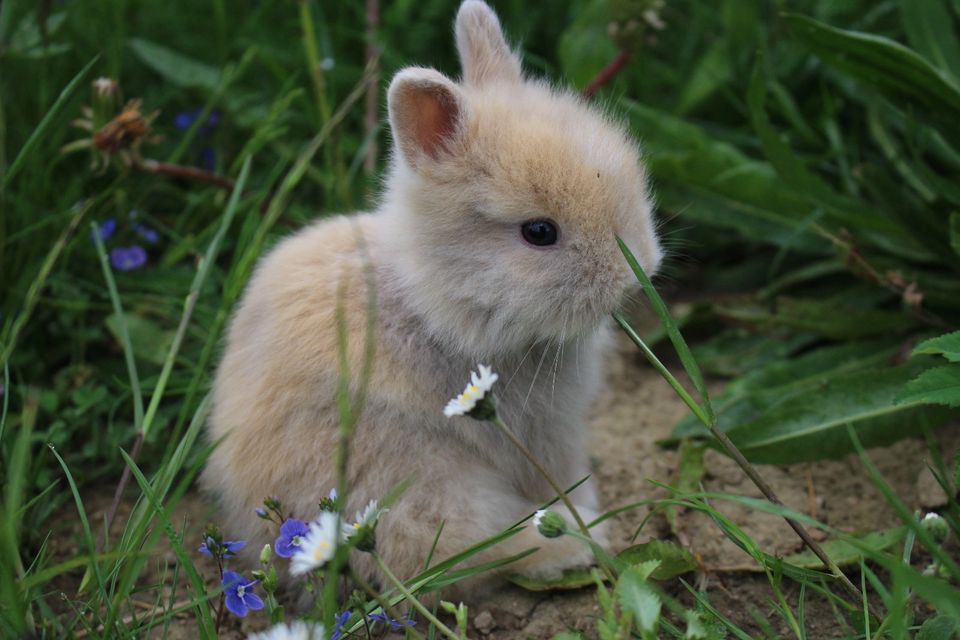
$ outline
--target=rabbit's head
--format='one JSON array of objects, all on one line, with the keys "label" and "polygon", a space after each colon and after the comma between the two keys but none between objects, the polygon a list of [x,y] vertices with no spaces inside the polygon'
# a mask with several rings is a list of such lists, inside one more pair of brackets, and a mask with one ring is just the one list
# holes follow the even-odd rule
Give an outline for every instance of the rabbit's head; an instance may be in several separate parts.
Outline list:
[{"label": "rabbit's head", "polygon": [[480,0],[465,0],[456,18],[456,40],[464,72],[460,84],[429,68],[406,68],[395,75],[388,92],[389,115],[396,149],[383,205],[382,243],[385,258],[395,267],[399,283],[435,336],[481,358],[524,348],[535,342],[569,339],[597,327],[635,282],[614,238],[619,234],[651,276],[661,260],[661,250],[655,234],[645,176],[636,144],[622,126],[575,94],[523,77],[518,56],[508,47],[495,13]]}]

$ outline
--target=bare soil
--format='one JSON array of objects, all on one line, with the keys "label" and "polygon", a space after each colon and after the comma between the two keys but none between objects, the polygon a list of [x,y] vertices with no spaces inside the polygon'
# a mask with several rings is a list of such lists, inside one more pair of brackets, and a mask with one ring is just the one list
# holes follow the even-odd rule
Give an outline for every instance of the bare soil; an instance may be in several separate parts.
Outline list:
[{"label": "bare soil", "polygon": [[[608,386],[597,403],[592,423],[595,471],[605,508],[613,508],[666,494],[650,482],[670,483],[676,472],[677,454],[656,444],[688,410],[627,340],[619,341],[615,360],[611,363]],[[861,468],[859,460],[851,456],[844,459],[792,466],[763,466],[761,472],[786,504],[845,531],[858,532],[897,525],[897,519]],[[686,579],[709,591],[713,606],[748,632],[760,632],[753,615],[756,610],[781,627],[771,602],[772,593],[765,577],[751,571],[752,559],[725,538],[705,515],[689,512],[680,515],[680,535],[705,570]],[[470,606],[471,637],[499,640],[552,637],[558,633],[573,629],[595,638],[598,609],[594,588],[552,593],[532,593],[507,584],[496,595]],[[944,504],[944,497],[926,467],[927,451],[923,441],[907,440],[888,448],[871,450],[871,457],[900,496],[913,509],[928,509]],[[801,544],[783,520],[733,504],[718,502],[713,505],[739,525],[769,553],[782,555],[798,551]],[[673,537],[664,518],[657,513],[646,522],[637,538],[630,542],[649,510],[641,508],[621,515],[615,521],[612,536],[614,551],[653,538]],[[761,496],[731,460],[718,453],[707,452],[705,489],[751,496]],[[831,607],[823,600],[808,594],[805,604],[809,639],[835,637],[843,631]],[[204,524],[215,515],[198,494],[188,494],[178,505],[173,521],[196,533],[186,539],[197,539]],[[162,572],[176,563],[172,552],[162,544],[144,579],[161,583],[170,577]],[[100,522],[109,505],[112,487],[87,498],[92,522]],[[172,622],[167,636],[174,639],[195,637],[193,617],[185,616]],[[245,621],[231,620],[223,637],[242,637],[246,632],[264,626],[261,617]],[[938,433],[945,454],[951,457],[960,445],[960,430],[954,426]],[[67,511],[61,525],[79,537],[75,512]],[[689,602],[680,583],[665,585],[669,593]],[[69,556],[70,536],[56,537],[66,543],[53,554],[62,557]],[[787,585],[786,592],[795,604],[798,593],[795,585]],[[68,593],[77,583],[72,579],[58,586]]]}]

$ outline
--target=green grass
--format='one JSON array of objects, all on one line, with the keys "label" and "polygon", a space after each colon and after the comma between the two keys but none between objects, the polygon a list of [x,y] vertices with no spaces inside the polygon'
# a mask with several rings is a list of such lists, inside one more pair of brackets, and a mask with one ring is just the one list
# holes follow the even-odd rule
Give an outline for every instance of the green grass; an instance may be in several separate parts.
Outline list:
[{"label": "green grass", "polygon": [[[598,593],[600,637],[772,637],[779,627],[798,639],[807,637],[809,593],[831,605],[847,638],[949,638],[960,610],[959,506],[953,498],[942,511],[953,545],[933,536],[872,466],[866,447],[924,435],[957,417],[960,383],[956,330],[960,327],[960,57],[957,2],[878,1],[677,0],[662,7],[663,29],[615,42],[607,36],[609,23],[636,20],[637,4],[622,0],[504,1],[494,6],[532,73],[583,86],[625,46],[633,60],[598,97],[624,118],[642,141],[673,256],[695,259],[695,270],[668,259],[666,276],[706,292],[694,312],[676,319],[637,265],[633,264],[663,329],[642,337],[621,313],[616,318],[691,410],[664,446],[681,445],[681,477],[667,498],[623,506],[616,513],[648,506],[671,520],[681,507],[709,515],[717,533],[738,545],[767,580],[770,605],[750,623],[711,604],[711,592],[649,578],[684,552],[668,544],[642,563],[609,558],[606,573],[576,577]],[[199,436],[209,407],[210,378],[228,317],[260,255],[278,238],[319,216],[368,207],[374,202],[388,146],[386,123],[364,121],[366,19],[362,3],[51,1],[7,0],[0,4],[0,354],[4,366],[0,433],[0,637],[138,637],[150,630],[163,636],[184,612],[200,637],[217,637],[218,594],[205,586],[215,570],[192,560],[197,542],[172,515],[211,451]],[[704,447],[742,451],[742,464],[793,463],[854,453],[904,527],[852,537],[780,504],[701,491]],[[102,75],[118,80],[124,101],[141,97],[145,115],[160,110],[141,154],[156,161],[193,167],[212,154],[213,170],[238,185],[232,192],[208,183],[128,167],[116,158],[106,170],[91,168],[92,152],[60,150],[91,135],[72,124],[93,101],[89,81]],[[455,1],[383,3],[377,43],[380,86],[404,64],[427,64],[458,75],[450,28]],[[830,558],[841,558],[853,592],[810,557],[774,558],[715,506],[727,500],[823,531],[846,546],[823,543]],[[403,588],[416,594],[473,575],[454,566],[518,531],[511,528],[452,559],[439,558]],[[121,485],[124,505],[108,541],[85,500]],[[78,550],[69,558],[53,552],[51,517],[76,512]],[[129,273],[110,268],[109,248],[136,242],[147,247],[147,266]],[[166,584],[185,584],[186,602],[145,578],[159,545],[173,550],[175,561],[158,573]],[[957,463],[932,446],[931,463],[948,496],[957,496]],[[400,588],[363,596],[354,610],[408,609]],[[329,625],[342,603],[329,577],[314,615]],[[343,390],[340,398],[345,444],[364,400]],[[448,619],[449,630],[423,623],[409,633],[460,635]],[[104,244],[95,229],[112,217],[119,230]],[[670,344],[693,389],[671,372]],[[178,112],[201,112],[186,130],[174,125]],[[367,627],[357,612],[344,628],[364,637]],[[704,377],[731,380],[711,399]],[[137,235],[135,223],[158,230],[156,245]],[[373,145],[380,163],[368,174],[362,159]],[[135,597],[155,603],[150,614],[132,604]]]}]

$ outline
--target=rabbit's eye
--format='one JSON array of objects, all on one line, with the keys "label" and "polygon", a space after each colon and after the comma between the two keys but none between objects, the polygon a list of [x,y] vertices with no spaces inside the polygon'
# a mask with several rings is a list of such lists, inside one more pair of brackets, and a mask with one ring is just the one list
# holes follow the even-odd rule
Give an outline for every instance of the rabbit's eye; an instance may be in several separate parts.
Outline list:
[{"label": "rabbit's eye", "polygon": [[543,219],[535,219],[524,222],[521,227],[521,231],[523,239],[530,244],[536,246],[547,246],[555,244],[558,238],[558,228],[552,221]]}]

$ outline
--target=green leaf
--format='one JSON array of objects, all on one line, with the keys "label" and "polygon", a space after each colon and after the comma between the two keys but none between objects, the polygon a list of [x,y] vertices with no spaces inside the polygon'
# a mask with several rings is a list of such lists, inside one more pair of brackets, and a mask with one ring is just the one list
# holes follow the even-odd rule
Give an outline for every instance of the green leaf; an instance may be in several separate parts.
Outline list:
[{"label": "green leaf", "polygon": [[697,569],[699,565],[691,553],[685,548],[675,543],[663,540],[651,540],[651,541],[626,548],[616,556],[618,566],[626,567],[640,565],[651,562],[658,563],[645,577],[657,580],[667,580],[677,576]]},{"label": "green leaf", "polygon": [[905,235],[905,230],[900,224],[881,215],[874,209],[868,209],[859,202],[840,195],[824,180],[809,170],[804,162],[784,141],[771,124],[765,110],[766,92],[766,79],[762,71],[764,62],[762,56],[758,56],[751,78],[748,93],[748,104],[754,129],[763,146],[764,152],[782,180],[796,192],[809,199],[810,204],[820,204],[826,211],[828,216],[834,218],[837,223],[861,230],[873,230],[900,236]]},{"label": "green leaf", "polygon": [[801,15],[789,14],[784,18],[797,40],[827,63],[850,74],[864,84],[881,92],[902,108],[939,117],[941,122],[955,128],[955,120],[960,112],[960,90],[952,79],[934,67],[914,51],[891,39],[871,34],[834,28]]},{"label": "green leaf", "polygon": [[594,583],[590,570],[582,569],[566,570],[560,578],[549,580],[538,579],[519,574],[506,574],[506,580],[528,591],[534,592],[563,591],[579,589]]},{"label": "green leaf", "polygon": [[908,315],[899,312],[858,307],[836,301],[778,297],[774,308],[751,303],[735,306],[718,306],[715,311],[720,316],[754,325],[765,329],[782,327],[797,331],[812,333],[831,339],[849,339],[906,333],[916,325],[916,321]]},{"label": "green leaf", "polygon": [[922,2],[915,0],[900,0],[900,9],[901,21],[911,47],[927,58],[937,68],[955,78],[960,74],[960,44],[955,26],[955,19],[944,0],[929,0]]},{"label": "green leaf", "polygon": [[955,633],[960,629],[960,624],[955,617],[947,615],[939,615],[925,621],[916,636],[916,640],[950,640],[955,637]]},{"label": "green leaf", "polygon": [[[832,539],[821,543],[821,547],[838,566],[857,564],[874,553],[885,551],[898,544],[904,537],[906,533],[906,527],[901,526],[893,528],[841,539]],[[811,550],[807,550],[784,557],[783,560],[795,566],[810,569],[821,569],[825,567],[822,562]]]},{"label": "green leaf", "polygon": [[[174,338],[174,332],[162,329],[157,323],[140,315],[129,313],[124,313],[123,317],[133,350],[136,356],[148,362],[159,365],[163,364]],[[124,329],[117,314],[111,314],[106,320],[106,324],[114,338],[123,343]]]},{"label": "green leaf", "polygon": [[[717,427],[723,432],[756,419],[791,398],[823,387],[832,381],[857,372],[884,366],[900,349],[900,341],[890,338],[850,342],[818,348],[791,359],[775,362],[744,375],[730,383],[714,401],[717,417]],[[689,416],[677,423],[668,442],[696,434],[705,434],[706,430],[695,417]]]},{"label": "green leaf", "polygon": [[912,355],[925,354],[942,356],[951,362],[960,362],[960,331],[957,331],[923,341],[913,350]]},{"label": "green leaf", "polygon": [[905,404],[938,404],[953,407],[960,407],[960,363],[934,368],[925,371],[915,379],[906,384],[901,393],[897,397],[897,402]]},{"label": "green leaf", "polygon": [[617,48],[609,38],[607,32],[609,20],[609,9],[605,0],[595,1],[582,4],[582,10],[577,12],[576,18],[561,35],[557,51],[562,71],[563,77],[576,86],[582,87],[592,80],[596,74],[618,54]]},{"label": "green leaf", "polygon": [[640,631],[652,637],[658,627],[662,603],[659,596],[649,583],[643,578],[643,571],[637,567],[632,567],[623,572],[619,580],[616,591],[622,608],[632,613],[635,623]]},{"label": "green leaf", "polygon": [[171,82],[181,87],[198,87],[213,91],[220,83],[220,72],[214,67],[201,62],[158,44],[138,38],[132,38],[129,42],[129,46],[142,62]]},{"label": "green leaf", "polygon": [[949,223],[949,241],[952,249],[960,256],[960,213],[955,212],[950,214]]},{"label": "green leaf", "polygon": [[729,83],[733,70],[731,64],[729,47],[726,40],[720,40],[707,50],[694,68],[686,84],[683,88],[676,111],[680,114],[686,114],[693,110],[709,97]]},{"label": "green leaf", "polygon": [[[696,569],[698,565],[687,550],[673,543],[655,540],[648,543],[633,546],[623,550],[615,557],[616,566],[630,566],[645,563],[644,575],[655,580],[666,580]],[[562,591],[579,589],[595,583],[592,573],[589,569],[566,570],[561,577],[553,580],[536,579],[518,574],[507,574],[506,580],[526,590],[534,592]]]},{"label": "green leaf", "polygon": [[948,417],[944,411],[919,407],[920,400],[908,404],[894,401],[903,386],[927,367],[928,363],[912,362],[897,367],[859,372],[827,381],[822,386],[799,393],[774,406],[757,419],[732,427],[728,432],[733,441],[750,461],[761,463],[786,464],[843,456],[853,450],[845,429],[848,424],[854,427],[861,439],[875,447],[920,433],[925,420],[937,425]]}]

